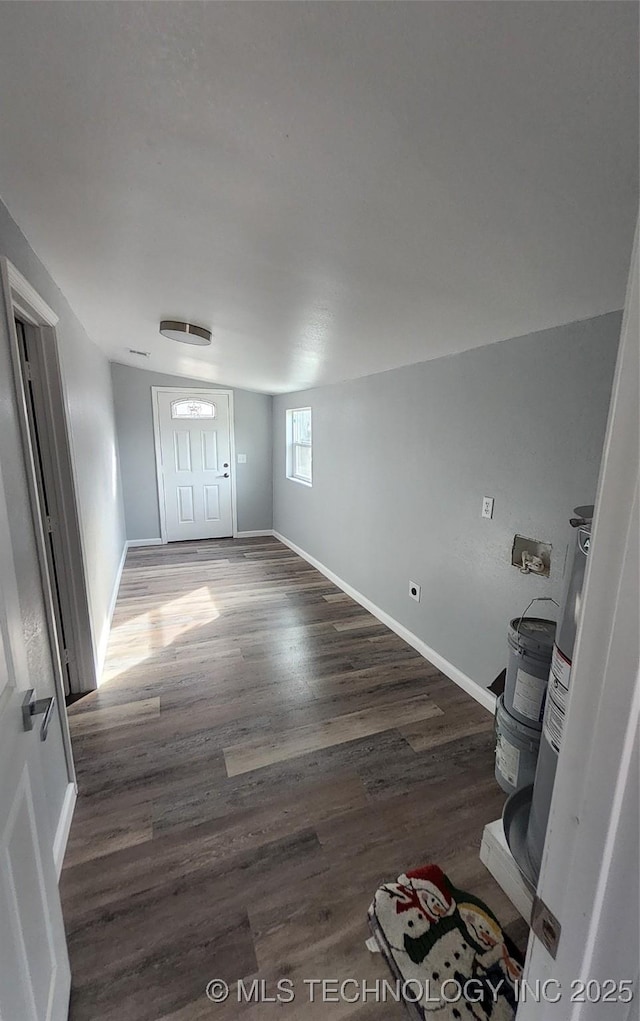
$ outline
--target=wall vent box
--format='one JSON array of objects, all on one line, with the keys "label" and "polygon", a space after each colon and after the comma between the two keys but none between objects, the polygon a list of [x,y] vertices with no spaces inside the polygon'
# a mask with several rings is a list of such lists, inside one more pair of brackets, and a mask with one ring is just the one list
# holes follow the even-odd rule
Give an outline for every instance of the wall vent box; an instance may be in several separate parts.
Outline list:
[{"label": "wall vent box", "polygon": [[535,539],[515,534],[511,554],[511,564],[522,570],[523,566],[523,556],[526,565],[532,558],[539,558],[542,562],[543,570],[530,570],[522,573],[528,573],[542,577],[549,577],[550,571],[552,545]]}]

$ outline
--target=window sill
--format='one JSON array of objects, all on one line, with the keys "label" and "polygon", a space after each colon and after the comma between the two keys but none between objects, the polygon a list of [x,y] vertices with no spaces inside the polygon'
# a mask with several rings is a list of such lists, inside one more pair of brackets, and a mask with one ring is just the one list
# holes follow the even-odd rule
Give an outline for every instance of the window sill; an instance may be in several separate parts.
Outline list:
[{"label": "window sill", "polygon": [[308,488],[312,488],[312,482],[290,475],[287,475],[286,477],[288,481],[294,482],[298,484],[302,485]]}]

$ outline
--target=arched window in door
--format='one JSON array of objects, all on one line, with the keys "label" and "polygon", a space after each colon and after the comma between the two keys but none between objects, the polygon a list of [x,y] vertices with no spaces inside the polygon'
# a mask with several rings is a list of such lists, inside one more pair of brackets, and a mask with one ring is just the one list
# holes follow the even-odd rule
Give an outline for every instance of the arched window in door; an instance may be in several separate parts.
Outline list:
[{"label": "arched window in door", "polygon": [[179,399],[171,402],[171,415],[173,419],[211,419],[215,417],[216,413],[216,409],[215,404],[209,401],[200,399]]}]

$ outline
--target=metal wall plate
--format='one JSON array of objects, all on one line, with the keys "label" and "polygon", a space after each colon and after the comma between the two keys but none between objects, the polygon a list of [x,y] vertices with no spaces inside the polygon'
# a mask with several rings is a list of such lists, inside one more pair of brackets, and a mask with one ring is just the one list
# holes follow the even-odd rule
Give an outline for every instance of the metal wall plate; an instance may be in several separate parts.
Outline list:
[{"label": "metal wall plate", "polygon": [[559,921],[541,899],[536,895],[533,903],[531,919],[531,927],[536,937],[540,940],[555,961],[561,933],[561,925]]},{"label": "metal wall plate", "polygon": [[[549,577],[551,560],[552,545],[536,539],[515,534],[511,554],[511,564],[525,573],[545,577]],[[542,567],[525,571],[524,567],[531,562],[531,558],[538,558],[542,563]],[[523,553],[526,558],[523,565]]]}]

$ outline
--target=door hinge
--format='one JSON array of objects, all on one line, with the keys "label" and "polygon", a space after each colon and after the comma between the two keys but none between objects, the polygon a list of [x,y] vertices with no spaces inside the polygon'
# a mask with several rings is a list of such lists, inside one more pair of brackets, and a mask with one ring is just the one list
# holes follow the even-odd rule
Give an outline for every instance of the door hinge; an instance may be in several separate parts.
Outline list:
[{"label": "door hinge", "polygon": [[536,895],[533,902],[531,920],[531,928],[535,936],[540,940],[554,960],[556,959],[561,932],[561,924],[544,902]]},{"label": "door hinge", "polygon": [[48,534],[50,534],[54,532],[56,528],[56,524],[54,520],[51,516],[45,516],[45,527]]},{"label": "door hinge", "polygon": [[26,378],[29,382],[33,380],[33,371],[30,362],[25,360],[24,365]]},{"label": "door hinge", "polygon": [[64,648],[61,653],[61,656],[63,665],[69,665],[70,661],[70,658],[68,649]]}]

